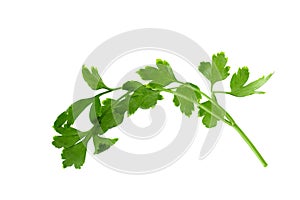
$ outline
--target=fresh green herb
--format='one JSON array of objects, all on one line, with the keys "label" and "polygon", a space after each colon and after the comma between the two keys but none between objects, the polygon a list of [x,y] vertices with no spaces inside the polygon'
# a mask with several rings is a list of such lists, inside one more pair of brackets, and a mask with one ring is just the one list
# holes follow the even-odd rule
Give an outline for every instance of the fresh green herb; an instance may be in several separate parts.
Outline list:
[{"label": "fresh green herb", "polygon": [[192,88],[189,85],[185,84],[181,84],[180,86],[176,88],[175,92],[173,93],[174,95],[173,101],[175,105],[175,106],[179,106],[182,113],[189,117],[190,117],[195,108],[194,104],[197,103],[198,103],[196,94]]},{"label": "fresh green herb", "polygon": [[241,97],[248,96],[254,94],[261,94],[265,93],[261,91],[255,91],[258,89],[267,82],[272,75],[273,74],[271,74],[266,77],[262,77],[257,80],[252,82],[247,85],[244,84],[248,81],[249,75],[249,71],[247,67],[243,67],[238,70],[238,72],[233,75],[230,84],[231,92],[228,93],[234,96]]},{"label": "fresh green herb", "polygon": [[91,71],[85,66],[83,66],[82,69],[82,74],[84,79],[90,87],[91,89],[96,90],[104,88],[105,89],[109,89],[104,83],[101,78],[98,72],[97,68],[93,67],[91,67]]},{"label": "fresh green herb", "polygon": [[212,56],[212,63],[208,62],[201,62],[199,67],[199,71],[210,81],[212,86],[217,82],[220,81],[224,80],[230,75],[229,73],[230,67],[228,66],[226,66],[228,60],[223,52],[222,52]]},{"label": "fresh green herb", "polygon": [[[98,72],[97,68],[93,67],[89,70],[86,66],[82,66],[82,74],[84,79],[92,90],[104,90],[104,92],[100,93],[93,97],[80,100],[74,103],[58,116],[54,123],[53,127],[59,135],[53,137],[53,145],[58,148],[63,148],[62,152],[63,166],[65,168],[74,165],[74,167],[80,169],[85,161],[87,143],[92,139],[95,148],[94,153],[98,154],[108,149],[115,144],[118,140],[117,138],[112,139],[101,136],[109,130],[121,124],[126,113],[129,116],[135,113],[138,109],[147,109],[152,108],[156,105],[158,101],[163,99],[162,93],[164,92],[173,94],[173,101],[175,106],[180,108],[180,111],[187,116],[190,117],[195,110],[198,109],[198,115],[202,120],[203,125],[208,128],[215,127],[219,121],[221,121],[234,128],[241,136],[264,166],[268,165],[256,148],[227,111],[218,104],[216,93],[222,93],[229,94],[238,97],[243,97],[255,94],[263,94],[264,92],[257,90],[267,82],[272,75],[264,76],[250,83],[246,84],[249,78],[249,71],[247,67],[239,68],[237,72],[231,77],[230,85],[231,91],[227,92],[214,90],[214,83],[225,80],[230,74],[229,72],[230,68],[227,64],[228,59],[223,52],[212,56],[212,62],[201,62],[198,69],[211,83],[210,91],[210,95],[205,94],[198,86],[192,83],[179,81],[175,76],[169,62],[159,59],[156,60],[156,66],[147,66],[143,69],[138,70],[137,72],[143,80],[148,81],[145,85],[137,81],[129,81],[117,88],[109,88],[103,81]],[[90,106],[89,120],[93,125],[91,129],[84,132],[72,127],[75,121],[82,112]],[[106,94],[117,90],[123,90],[125,93],[117,99],[102,98]],[[171,83],[176,84],[176,87],[166,87]]]},{"label": "fresh green herb", "polygon": [[138,71],[137,72],[143,80],[150,80],[152,84],[153,83],[159,84],[163,86],[166,86],[173,82],[175,82],[177,81],[174,74],[172,69],[168,62],[160,59],[157,59],[156,62],[156,67],[148,66],[147,66],[143,69],[141,69]]}]

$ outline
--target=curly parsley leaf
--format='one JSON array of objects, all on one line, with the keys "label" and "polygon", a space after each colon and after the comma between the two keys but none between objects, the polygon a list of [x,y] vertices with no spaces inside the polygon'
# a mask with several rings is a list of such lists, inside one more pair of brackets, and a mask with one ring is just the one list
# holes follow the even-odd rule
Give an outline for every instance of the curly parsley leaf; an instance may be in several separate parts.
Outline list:
[{"label": "curly parsley leaf", "polygon": [[226,66],[228,58],[227,58],[223,52],[217,54],[212,56],[212,62],[201,62],[198,68],[198,69],[211,83],[213,86],[216,82],[220,81],[225,80],[229,75],[230,66]]},{"label": "curly parsley leaf", "polygon": [[93,67],[92,66],[90,71],[87,66],[83,65],[82,70],[82,75],[87,84],[89,85],[91,89],[95,90],[102,89],[109,89],[104,83],[98,72],[97,68]]},{"label": "curly parsley leaf", "polygon": [[273,74],[269,74],[268,76],[264,76],[246,85],[245,85],[248,80],[249,76],[249,71],[247,67],[242,67],[244,68],[239,68],[238,72],[234,74],[233,75],[231,79],[230,84],[231,92],[228,93],[234,96],[241,97],[243,97],[248,96],[254,94],[262,94],[265,92],[259,91],[256,90],[258,89],[264,85],[270,78]]},{"label": "curly parsley leaf", "polygon": [[156,62],[156,67],[147,66],[143,69],[138,70],[137,72],[143,80],[149,80],[152,82],[150,83],[155,83],[164,86],[166,86],[173,82],[177,82],[177,79],[176,79],[172,69],[168,62],[160,59],[157,59]]}]

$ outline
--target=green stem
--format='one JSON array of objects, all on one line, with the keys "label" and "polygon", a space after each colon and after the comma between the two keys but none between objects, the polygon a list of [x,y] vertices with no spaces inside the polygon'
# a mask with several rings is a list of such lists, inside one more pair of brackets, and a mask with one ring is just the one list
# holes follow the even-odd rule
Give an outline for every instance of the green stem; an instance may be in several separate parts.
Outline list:
[{"label": "green stem", "polygon": [[267,163],[264,159],[260,153],[250,140],[237,124],[234,124],[232,127],[238,132],[243,139],[248,145],[254,153],[256,156],[260,161],[264,167],[267,167],[268,164]]},{"label": "green stem", "polygon": [[225,113],[225,117],[229,120],[231,124],[226,123],[228,124],[228,125],[233,127],[240,135],[248,145],[260,161],[264,167],[267,167],[268,164],[266,162],[254,145],[246,135],[236,123],[231,115],[222,107],[216,102],[207,95],[201,91],[200,91],[202,95],[206,97],[209,101],[219,108],[223,110]]},{"label": "green stem", "polygon": [[110,91],[112,91],[122,89],[122,87],[112,88],[106,87],[104,88]]},{"label": "green stem", "polygon": [[[222,121],[228,125],[234,128],[248,145],[260,161],[264,167],[267,167],[267,163],[264,159],[260,153],[251,141],[242,130],[236,123],[229,113],[222,107],[212,98],[200,90],[200,92],[200,94],[207,98],[210,102],[218,108],[225,112],[225,117],[228,119],[222,118],[221,118],[210,110],[208,109],[200,103],[180,94],[179,94],[171,89],[176,89],[176,87],[175,88],[161,89],[161,91],[167,92],[181,97],[182,98],[186,99],[186,100],[196,104],[202,109],[217,119]],[[120,88],[115,88],[102,93],[98,94],[99,96],[103,95],[112,91],[122,89]],[[124,97],[130,93],[127,92],[118,99],[116,103],[117,103]],[[215,91],[211,91],[213,96],[214,94],[212,93],[227,93],[229,92]],[[178,83],[183,84],[187,84],[182,82],[178,81]],[[192,87],[191,87],[195,92],[199,92],[199,91],[197,91]]]},{"label": "green stem", "polygon": [[[243,139],[248,145],[260,161],[264,167],[267,167],[268,164],[267,163],[254,145],[251,141],[236,123],[230,114],[221,106],[213,99],[209,96],[200,90],[200,92],[200,94],[204,96],[214,105],[218,108],[225,112],[225,117],[229,120],[227,120],[216,115],[210,110],[201,105],[199,102],[195,102],[190,99],[177,93],[171,90],[162,90],[170,93],[181,96],[181,98],[184,98],[189,101],[197,104],[200,108],[201,109],[205,110],[205,111],[219,120],[223,121],[223,122],[232,127],[238,132]],[[216,91],[212,91],[212,95],[214,93],[224,93],[228,94],[228,92]],[[186,84],[184,83],[178,81],[178,83],[182,84]],[[191,87],[194,91],[199,92],[199,91],[197,91],[192,87]],[[212,87],[211,90],[213,89]]]},{"label": "green stem", "polygon": [[[111,92],[111,90],[109,90],[104,92],[103,92],[96,95],[95,96],[95,97],[99,97],[103,95]],[[93,96],[93,98],[94,98],[94,97]]]},{"label": "green stem", "polygon": [[84,145],[85,146],[87,147],[87,144],[91,138],[93,134],[92,131],[88,131],[88,133],[85,138],[81,141]]},{"label": "green stem", "polygon": [[[200,90],[200,94],[207,98],[207,100],[211,102],[215,107],[216,105],[216,107],[224,112],[226,117],[227,117],[227,113],[229,117],[230,116],[225,109],[221,106],[213,99],[209,96]],[[234,122],[232,118],[227,118],[228,120]],[[216,98],[214,95],[213,98]],[[193,89],[192,86],[191,88]]]},{"label": "green stem", "polygon": [[225,123],[230,126],[232,126],[232,122],[229,121],[223,118],[221,118],[217,115],[216,115],[212,112],[211,111],[211,110],[206,108],[206,107],[199,103],[198,102],[198,107],[199,105],[200,109],[202,109],[208,113],[212,116],[219,120],[223,121]]},{"label": "green stem", "polygon": [[111,88],[110,91],[114,91],[117,90],[122,89],[122,87],[118,87],[116,88]]},{"label": "green stem", "polygon": [[184,99],[198,105],[200,108],[204,110],[211,115],[217,119],[222,121],[227,124],[231,126],[232,124],[231,122],[223,118],[221,118],[210,110],[210,109],[207,108],[198,102],[188,98],[185,96],[180,94],[175,91],[174,91],[167,89],[163,89],[160,91],[164,91],[170,93],[174,95],[179,96]]},{"label": "green stem", "polygon": [[212,93],[217,93],[228,94],[232,94],[230,92],[220,91],[212,91]]},{"label": "green stem", "polygon": [[228,112],[225,112],[225,115],[228,120],[232,122],[232,126],[236,124],[236,123],[232,117]]},{"label": "green stem", "polygon": [[210,89],[211,94],[213,94],[213,84],[211,82]]},{"label": "green stem", "polygon": [[121,89],[123,88],[119,87],[117,88],[113,88],[101,93],[98,94],[94,97],[99,97],[103,95],[111,92],[114,91]]}]

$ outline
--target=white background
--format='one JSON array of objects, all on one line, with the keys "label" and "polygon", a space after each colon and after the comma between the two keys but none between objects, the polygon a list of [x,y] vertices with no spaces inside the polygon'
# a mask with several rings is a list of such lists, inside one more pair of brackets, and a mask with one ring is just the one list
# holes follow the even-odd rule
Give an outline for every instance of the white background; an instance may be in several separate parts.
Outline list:
[{"label": "white background", "polygon": [[[1,72],[0,77],[1,105],[1,165],[0,170],[1,199],[142,199],[272,199],[299,199],[300,160],[299,131],[299,86],[299,54],[300,38],[299,21],[300,15],[297,1],[186,1],[179,3],[172,1],[109,1],[109,3],[97,1],[12,1],[0,2],[0,58]],[[54,119],[72,101],[73,87],[79,69],[86,57],[100,44],[107,39],[122,32],[147,27],[170,29],[181,33],[196,41],[210,54],[225,50],[233,69],[248,64],[253,78],[275,71],[274,76],[264,88],[267,94],[240,99],[227,97],[227,108],[261,151],[269,164],[268,168],[263,168],[239,136],[230,128],[224,128],[222,137],[213,153],[203,161],[198,160],[199,152],[203,138],[200,132],[189,151],[180,160],[170,167],[157,173],[145,175],[130,175],[118,173],[101,165],[88,155],[84,167],[80,170],[61,168],[60,151],[51,146],[51,139],[54,133],[51,127]]]}]

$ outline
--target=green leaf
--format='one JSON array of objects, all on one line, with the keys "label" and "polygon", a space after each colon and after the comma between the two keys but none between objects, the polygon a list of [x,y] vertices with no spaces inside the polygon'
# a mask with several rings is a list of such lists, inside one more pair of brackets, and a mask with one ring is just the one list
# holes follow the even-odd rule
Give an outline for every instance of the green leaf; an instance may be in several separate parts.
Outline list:
[{"label": "green leaf", "polygon": [[65,147],[63,148],[68,148],[72,146],[80,140],[80,139],[79,135],[73,135],[69,136],[55,136],[54,135],[52,144],[57,148],[60,148]]},{"label": "green leaf", "polygon": [[173,100],[175,106],[180,106],[180,109],[182,113],[189,117],[190,117],[192,113],[194,110],[194,103],[197,103],[197,96],[194,90],[188,85],[180,85],[176,90]]},{"label": "green leaf", "polygon": [[62,135],[67,136],[78,135],[79,133],[80,132],[76,129],[71,127],[55,127],[55,131],[61,134]]},{"label": "green leaf", "polygon": [[128,114],[130,115],[134,113],[135,113],[138,108],[145,109],[147,109],[155,106],[156,105],[158,100],[162,100],[163,98],[159,93],[159,91],[155,91],[151,89],[144,86],[143,86],[134,91],[134,93],[130,96],[129,103]]},{"label": "green leaf", "polygon": [[265,93],[261,91],[255,91],[264,85],[270,78],[273,74],[270,74],[266,77],[264,76],[255,81],[252,82],[246,85],[245,85],[248,80],[249,76],[249,71],[247,67],[242,67],[244,68],[239,68],[238,72],[234,74],[233,75],[231,79],[230,86],[231,90],[232,91],[228,93],[234,96],[241,97],[248,96],[254,94],[261,94]]},{"label": "green leaf", "polygon": [[143,85],[142,83],[135,81],[127,81],[127,82],[123,84],[122,89],[125,90],[130,91],[134,91],[140,87],[144,86]]},{"label": "green leaf", "polygon": [[114,106],[115,113],[116,112],[122,114],[122,115],[129,110],[129,105],[130,95],[129,95],[122,100],[117,102]]},{"label": "green leaf", "polygon": [[82,68],[82,73],[83,77],[86,82],[90,87],[90,88],[94,90],[103,89],[109,89],[104,83],[98,72],[97,68],[93,67],[92,66],[90,71],[85,65]]},{"label": "green leaf", "polygon": [[83,164],[84,164],[86,155],[86,146],[82,143],[84,142],[80,142],[68,148],[63,149],[62,154],[61,156],[64,161],[63,162],[63,167],[65,168],[74,165],[74,166],[76,169],[80,169]]},{"label": "green leaf", "polygon": [[199,102],[202,97],[201,95],[200,88],[196,85],[191,83],[187,83],[187,85],[189,85],[193,90],[197,98],[198,102]]},{"label": "green leaf", "polygon": [[[108,98],[101,103],[99,97],[102,95],[121,88],[109,89],[103,82],[96,67],[89,69],[85,66],[82,67],[82,74],[84,79],[93,90],[106,89],[106,92],[101,93],[94,97],[80,100],[74,103],[65,111],[58,116],[54,123],[53,128],[60,134],[53,137],[52,144],[58,148],[63,148],[61,156],[63,160],[63,168],[73,166],[78,169],[84,164],[87,150],[86,146],[92,137],[95,148],[94,154],[97,154],[107,150],[119,140],[110,138],[100,137],[110,129],[117,126],[122,123],[126,112],[130,115],[134,113],[139,109],[146,109],[154,107],[157,103],[157,101],[163,99],[159,92],[168,92],[174,94],[173,102],[175,106],[179,107],[182,113],[189,117],[195,109],[195,103],[199,109],[198,115],[202,118],[202,123],[209,128],[216,126],[219,120],[221,120],[234,128],[243,138],[251,148],[265,167],[267,164],[248,138],[228,113],[227,113],[217,104],[217,98],[213,92],[210,98],[195,85],[189,82],[183,83],[177,80],[169,63],[160,59],[156,59],[156,66],[148,66],[137,71],[143,80],[150,81],[145,85],[136,81],[129,81],[123,84],[122,89],[127,92],[116,100]],[[232,76],[230,84],[231,92],[224,92],[236,96],[243,96],[264,93],[256,90],[266,83],[272,74],[261,78],[246,85],[249,78],[249,71],[247,67],[243,67],[236,73]],[[227,59],[224,53],[222,52],[212,56],[212,62],[201,62],[199,66],[199,70],[211,83],[212,88],[216,82],[226,79],[229,75],[230,68],[227,64]],[[92,104],[89,115],[90,120],[94,126],[89,131],[83,132],[72,127],[71,126],[80,115],[90,104]],[[174,87],[164,88],[171,83],[181,84],[175,89]],[[210,100],[200,104],[202,95],[206,97]]]},{"label": "green leaf", "polygon": [[97,134],[96,130],[100,130],[95,126],[94,127],[90,129],[91,130],[85,132],[81,132],[71,127],[58,127],[56,131],[60,133],[61,133],[61,135],[53,137],[53,141],[52,144],[57,148],[63,148],[62,155],[63,163],[63,167],[65,168],[74,165],[74,167],[80,169],[80,168],[83,164],[85,159],[86,149],[86,145],[90,138],[91,137],[87,135]]},{"label": "green leaf", "polygon": [[83,110],[93,102],[94,98],[88,98],[86,99],[82,99],[78,101],[77,101],[71,105],[70,105],[68,109],[59,115],[54,123],[53,128],[55,129],[59,127],[62,127],[65,123],[65,126],[70,127],[81,113],[83,112]]},{"label": "green leaf", "polygon": [[98,118],[100,126],[104,134],[107,130],[108,130],[122,123],[124,118],[124,114],[128,108],[128,103],[125,101],[129,101],[126,99],[119,102],[113,99],[109,99],[109,98],[102,102],[103,104],[102,111],[102,115]]},{"label": "green leaf", "polygon": [[164,90],[164,86],[163,86],[159,84],[150,82],[150,83],[147,84],[146,87],[151,89],[156,90],[163,91]]},{"label": "green leaf", "polygon": [[98,117],[102,116],[101,115],[101,110],[102,110],[100,101],[99,97],[95,97],[94,100],[94,101],[90,109],[90,111],[89,116],[90,120],[93,124],[98,123],[98,119],[97,121]]},{"label": "green leaf", "polygon": [[174,94],[173,101],[174,104],[177,108],[180,104],[178,97],[175,95]]},{"label": "green leaf", "polygon": [[172,69],[167,61],[164,61],[160,59],[157,59],[156,62],[156,67],[147,66],[143,69],[138,70],[137,72],[143,80],[150,80],[152,84],[153,83],[159,84],[163,86],[169,85],[170,83],[175,82],[178,80],[176,79]]},{"label": "green leaf", "polygon": [[93,140],[95,148],[94,154],[98,154],[102,152],[107,150],[108,149],[118,141],[118,138],[115,138],[113,139],[100,137],[96,135],[94,135],[93,138]]},{"label": "green leaf", "polygon": [[225,79],[229,76],[229,72],[230,68],[229,66],[226,66],[228,58],[227,58],[223,52],[217,54],[212,56],[212,63],[208,62],[201,62],[198,68],[201,73],[210,81],[213,86],[216,82],[221,81]]},{"label": "green leaf", "polygon": [[213,105],[212,104],[210,101],[206,101],[206,102],[200,104],[204,107],[204,109],[200,107],[199,108],[198,116],[200,117],[204,117],[202,119],[203,126],[204,124],[207,128],[211,128],[216,126],[219,119],[218,119],[205,110],[206,109],[211,112],[215,115],[219,117],[220,118],[224,118],[225,112],[222,110]]},{"label": "green leaf", "polygon": [[233,74],[233,75],[230,82],[230,86],[231,90],[235,91],[240,89],[244,86],[247,81],[249,77],[249,71],[247,67],[242,67],[244,68],[239,68],[237,73]]},{"label": "green leaf", "polygon": [[65,111],[59,115],[55,121],[53,126],[54,128],[61,127],[66,122],[68,118],[68,114],[67,111]]},{"label": "green leaf", "polygon": [[59,148],[63,147],[67,148],[73,145],[82,138],[86,136],[89,133],[87,132],[82,132],[74,128],[70,127],[59,127],[55,128],[55,131],[61,134],[59,136],[55,136],[54,135],[52,144],[56,147]]},{"label": "green leaf", "polygon": [[68,113],[68,120],[67,124],[68,126],[72,125],[77,118],[85,109],[88,106],[94,101],[94,97],[91,98],[83,99],[77,101],[70,106],[67,111]]}]

